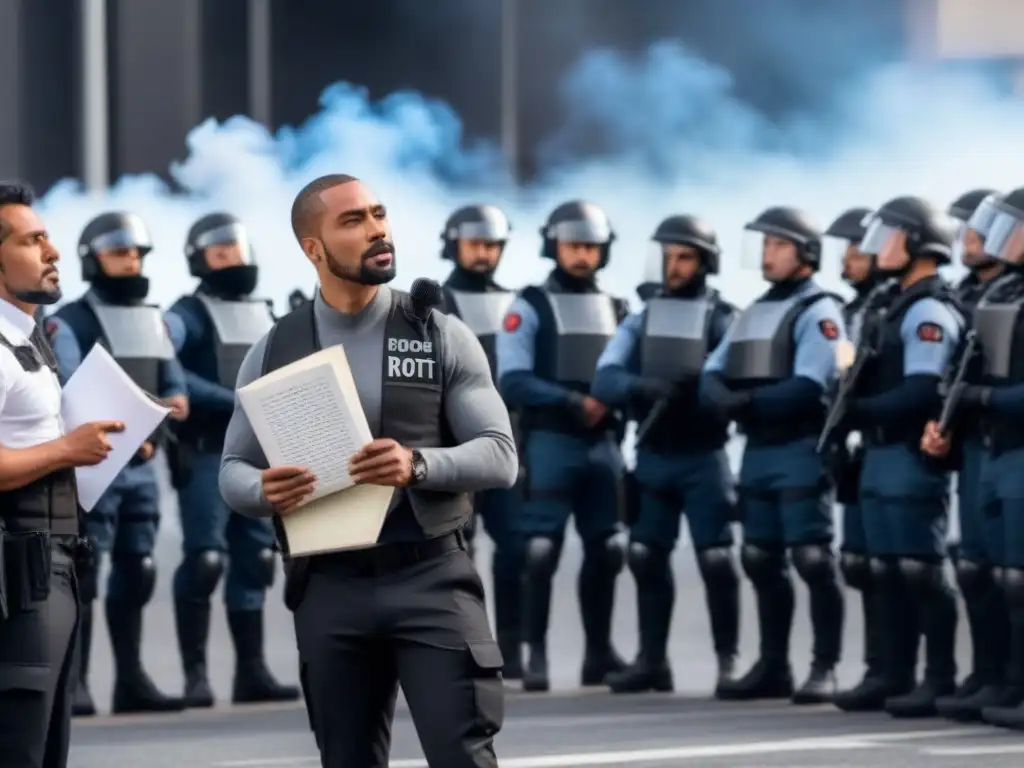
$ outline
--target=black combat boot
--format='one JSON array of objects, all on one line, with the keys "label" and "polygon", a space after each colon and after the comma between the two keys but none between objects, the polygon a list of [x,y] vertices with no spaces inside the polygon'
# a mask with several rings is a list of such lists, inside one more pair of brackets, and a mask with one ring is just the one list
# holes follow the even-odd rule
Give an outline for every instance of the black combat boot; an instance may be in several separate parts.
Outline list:
[{"label": "black combat boot", "polygon": [[236,671],[234,679],[232,701],[237,704],[252,703],[296,701],[300,695],[299,687],[279,684],[266,666],[264,650],[264,626],[262,609],[249,611],[229,611],[227,615],[229,627],[236,653]]},{"label": "black combat boot", "polygon": [[936,703],[936,708],[942,716],[958,722],[980,722],[984,708],[1002,706],[1007,688],[1003,676],[1006,667],[1009,635],[1008,616],[1001,592],[987,571],[984,581],[961,578],[960,585],[965,601],[966,610],[972,641],[972,671],[951,696],[941,697]]},{"label": "black combat boot", "polygon": [[997,705],[982,709],[982,719],[988,724],[1019,731],[1024,731],[1024,572],[1020,569],[1007,569],[1005,573],[1004,594],[1008,609],[1010,630],[1006,684],[1002,692],[1002,701]]},{"label": "black combat boot", "polygon": [[[920,583],[914,591],[926,645],[926,667],[923,681],[908,694],[888,699],[884,708],[891,716],[899,718],[915,718],[932,717],[938,714],[936,703],[939,698],[952,694],[956,687],[955,641],[957,620],[957,610],[955,593],[946,581],[935,576],[934,580]],[[941,569],[941,564],[934,567]]]},{"label": "black combat boot", "polygon": [[524,692],[545,692],[551,689],[546,651],[546,638],[549,621],[554,560],[537,557],[536,561],[528,564],[523,584],[523,615],[524,629],[528,646],[528,661],[523,673],[522,684]]},{"label": "black combat boot", "polygon": [[522,652],[522,591],[520,578],[499,578],[496,573],[493,578],[495,611],[496,637],[504,661],[502,673],[504,680],[520,680],[523,675]]},{"label": "black combat boot", "polygon": [[637,693],[650,691],[669,692],[674,689],[673,675],[667,658],[668,636],[675,595],[674,584],[668,560],[668,553],[652,550],[643,545],[633,544],[630,553],[630,567],[637,584],[638,627],[640,639],[639,652],[635,661],[623,671],[609,673],[606,682],[613,693]]},{"label": "black combat boot", "polygon": [[612,557],[601,546],[602,550],[592,553],[585,553],[577,584],[578,597],[585,638],[585,653],[581,674],[581,686],[595,686],[604,684],[609,674],[623,671],[627,665],[611,645],[611,625],[616,581],[621,565],[611,562]]},{"label": "black combat boot", "polygon": [[145,713],[179,711],[185,707],[181,697],[169,697],[160,692],[142,667],[141,654],[143,606],[108,599],[105,604],[106,619],[115,661],[115,680],[112,705],[112,714]]},{"label": "black combat boot", "polygon": [[177,635],[185,679],[184,692],[184,703],[186,708],[208,708],[213,706],[215,699],[207,677],[207,649],[211,608],[209,601],[175,601],[175,616]]},{"label": "black combat boot", "polygon": [[714,650],[717,658],[717,672],[715,692],[716,697],[721,687],[735,681],[738,652],[740,605],[740,579],[738,569],[731,548],[720,547],[706,550],[698,553],[698,564],[705,587],[705,596]]},{"label": "black combat boot", "polygon": [[833,698],[833,703],[839,708],[845,711],[880,711],[889,694],[885,673],[885,649],[884,624],[879,620],[880,604],[875,595],[876,586],[869,581],[860,588],[864,629],[864,654],[865,672],[860,682],[851,689],[838,692]]},{"label": "black combat boot", "polygon": [[82,605],[80,609],[80,619],[78,636],[77,640],[78,644],[75,660],[76,669],[73,674],[72,715],[76,717],[91,717],[96,715],[96,708],[88,686],[88,673],[91,651],[93,624],[93,603],[89,602]]},{"label": "black combat boot", "polygon": [[845,613],[844,599],[838,583],[838,574],[831,551],[827,546],[803,546],[793,552],[799,571],[809,590],[811,622],[813,634],[813,660],[808,678],[792,697],[794,705],[829,703],[837,693],[835,669],[840,657]]},{"label": "black combat boot", "polygon": [[754,575],[748,567],[756,591],[760,640],[760,655],[753,667],[742,677],[719,685],[715,695],[721,700],[789,699],[793,693],[793,679],[789,659],[789,644],[794,608],[794,598],[793,585],[787,573],[779,569],[766,578]]}]

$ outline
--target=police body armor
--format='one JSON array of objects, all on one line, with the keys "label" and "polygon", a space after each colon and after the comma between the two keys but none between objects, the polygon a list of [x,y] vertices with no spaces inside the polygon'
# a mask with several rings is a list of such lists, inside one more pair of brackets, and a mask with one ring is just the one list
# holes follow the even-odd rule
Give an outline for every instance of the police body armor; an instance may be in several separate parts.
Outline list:
[{"label": "police body armor", "polygon": [[[733,328],[721,375],[731,388],[739,390],[752,389],[788,379],[793,376],[796,350],[794,335],[795,326],[801,314],[818,301],[830,295],[813,283],[780,300],[758,299],[742,313]],[[806,418],[781,424],[756,424],[746,420],[739,424],[749,439],[762,443],[788,442],[820,433],[827,412],[823,403],[818,411],[810,409]]]},{"label": "police body armor", "polygon": [[83,355],[87,355],[94,343],[101,343],[115,360],[141,389],[154,396],[159,394],[161,363],[175,359],[175,353],[159,307],[145,304],[125,305],[106,303],[90,291],[82,300],[68,304],[58,310],[57,316],[65,320],[73,330]]},{"label": "police body armor", "polygon": [[[857,386],[857,397],[867,397],[876,396],[895,389],[901,385],[905,378],[904,367],[904,346],[901,329],[905,316],[918,301],[929,298],[933,298],[957,308],[959,304],[951,288],[938,275],[919,281],[901,293],[889,304],[884,318],[871,333],[878,333],[873,348],[874,355],[865,367]],[[874,425],[861,430],[866,445],[874,446],[904,443],[917,452],[921,435],[928,420],[936,418],[938,414],[918,411],[882,425]]]},{"label": "police body armor", "polygon": [[[0,492],[0,528],[5,534],[13,535],[45,532],[55,536],[77,537],[80,532],[78,503],[74,469],[70,468],[53,472],[23,487]],[[16,347],[0,334],[0,344],[10,349],[27,372],[34,373],[44,367],[48,368],[53,376],[57,376],[57,364],[49,350],[40,350],[31,344],[20,347]],[[4,565],[0,557],[0,569]]]},{"label": "police body armor", "polygon": [[209,318],[216,337],[215,354],[218,380],[221,385],[234,390],[242,362],[249,349],[269,332],[274,325],[267,303],[261,300],[228,301],[201,293],[196,293],[195,297],[204,308]]},{"label": "police body armor", "polygon": [[[1005,387],[1024,383],[1024,315],[1020,312],[1024,304],[1024,277],[1014,274],[998,278],[998,283],[973,312],[973,324],[982,352],[982,368],[981,383],[986,386]],[[990,450],[996,454],[1024,446],[1024,425],[1004,419],[994,419],[985,425]]]},{"label": "police body armor", "polygon": [[[701,297],[690,299],[660,297],[650,298],[646,306],[640,349],[640,376],[676,383],[678,387],[666,409],[648,431],[643,447],[659,453],[716,449],[727,441],[727,425],[707,411],[697,408],[700,375],[709,350],[711,325],[718,302],[718,293],[710,289]],[[653,405],[636,411],[636,420],[642,424]]]},{"label": "police body armor", "polygon": [[[575,392],[588,393],[600,357],[625,313],[625,306],[618,300],[597,290],[586,292],[570,292],[563,290],[555,278],[550,278],[543,287],[532,286],[523,290],[522,296],[538,314],[541,331],[536,340],[534,373],[539,377],[559,384]],[[523,431],[538,429],[587,436],[604,433],[609,427],[607,423],[588,429],[563,408],[530,408],[522,414]],[[554,333],[547,332],[543,329],[553,329]]]},{"label": "police body armor", "polygon": [[[392,439],[409,448],[447,447],[456,444],[444,414],[443,337],[431,313],[425,321],[418,317],[408,294],[392,289],[392,306],[385,326],[381,402],[381,422],[374,436]],[[313,302],[309,302],[284,317],[275,324],[267,340],[263,364],[263,375],[317,352],[322,348],[316,327]],[[472,510],[468,494],[412,488],[405,490],[416,519],[426,537],[432,538],[457,530],[470,522]],[[275,523],[282,550],[287,554],[287,539],[276,517]]]},{"label": "police body armor", "polygon": [[496,337],[502,326],[503,319],[509,307],[515,298],[515,293],[503,290],[485,291],[481,292],[457,290],[446,286],[444,290],[455,315],[476,335],[487,356],[493,377],[496,373]]}]

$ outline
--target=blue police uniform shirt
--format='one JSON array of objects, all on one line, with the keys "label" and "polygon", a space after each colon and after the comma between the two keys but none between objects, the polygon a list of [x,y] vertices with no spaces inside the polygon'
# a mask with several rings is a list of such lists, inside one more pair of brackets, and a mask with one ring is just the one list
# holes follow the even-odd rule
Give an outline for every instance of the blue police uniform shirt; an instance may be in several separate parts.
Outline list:
[{"label": "blue police uniform shirt", "polygon": [[[823,293],[821,298],[802,311],[793,327],[794,358],[792,377],[806,379],[816,384],[824,391],[831,384],[838,372],[835,354],[836,344],[848,340],[841,305],[829,295]],[[733,324],[723,340],[709,357],[704,367],[704,373],[722,373],[736,325]],[[808,281],[794,296],[810,295],[821,290],[814,282]]]},{"label": "blue police uniform shirt", "polygon": [[924,375],[942,378],[959,343],[962,325],[961,319],[950,305],[931,297],[916,301],[906,313],[900,327],[900,335],[903,345],[903,372],[906,377]]},{"label": "blue police uniform shirt", "polygon": [[496,340],[497,376],[500,390],[508,407],[517,409],[535,407],[569,405],[571,390],[554,382],[541,378],[535,374],[535,358],[536,340],[540,327],[540,318],[533,306],[521,296],[517,296],[510,306]]},{"label": "blue police uniform shirt", "polygon": [[[191,370],[183,365],[184,376],[190,401],[191,408],[225,413],[229,415],[233,412],[235,399],[234,391],[217,382],[216,361],[212,351],[210,356],[211,370]],[[163,314],[176,355],[180,356],[186,348],[197,349],[207,344],[212,350],[216,342],[212,325],[205,317],[199,317],[193,312],[189,311],[186,305],[180,303]]]}]

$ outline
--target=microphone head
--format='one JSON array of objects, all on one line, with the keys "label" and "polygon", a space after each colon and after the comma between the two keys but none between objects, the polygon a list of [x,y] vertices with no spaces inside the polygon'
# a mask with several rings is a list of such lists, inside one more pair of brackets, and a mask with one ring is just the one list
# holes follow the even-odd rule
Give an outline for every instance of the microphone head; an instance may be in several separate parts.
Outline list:
[{"label": "microphone head", "polygon": [[424,278],[418,278],[413,283],[410,290],[410,297],[415,305],[424,309],[434,308],[443,304],[443,292],[441,286],[435,281]]}]

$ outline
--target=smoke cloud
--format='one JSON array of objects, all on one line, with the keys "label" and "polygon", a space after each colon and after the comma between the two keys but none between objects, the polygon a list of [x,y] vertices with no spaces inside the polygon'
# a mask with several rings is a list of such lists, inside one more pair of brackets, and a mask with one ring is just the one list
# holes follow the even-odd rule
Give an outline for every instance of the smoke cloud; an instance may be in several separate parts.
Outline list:
[{"label": "smoke cloud", "polygon": [[[283,309],[292,288],[312,289],[315,278],[292,236],[287,214],[297,189],[318,174],[344,171],[366,180],[389,207],[397,250],[400,287],[420,276],[442,278],[450,267],[439,259],[441,224],[455,206],[481,200],[503,206],[513,221],[513,237],[497,277],[512,288],[543,278],[552,264],[539,258],[539,228],[548,212],[565,199],[585,198],[604,206],[619,236],[601,281],[607,288],[634,301],[633,288],[641,279],[651,231],[664,216],[682,212],[700,214],[716,225],[725,251],[719,285],[730,300],[744,305],[765,288],[758,273],[743,270],[738,257],[743,224],[768,206],[786,204],[807,208],[824,225],[849,206],[875,206],[901,194],[920,194],[943,206],[965,190],[983,185],[1006,190],[1024,184],[1024,158],[1019,149],[1024,130],[1024,104],[1005,95],[984,75],[942,72],[899,63],[885,65],[858,82],[848,82],[826,107],[773,121],[735,95],[729,73],[675,44],[661,42],[635,58],[601,50],[584,57],[562,85],[567,122],[543,147],[549,173],[527,188],[516,188],[504,173],[495,146],[464,146],[458,116],[446,105],[404,92],[372,105],[358,88],[340,83],[325,89],[319,112],[304,124],[272,135],[246,118],[200,124],[188,136],[188,157],[171,172],[187,193],[174,195],[155,177],[122,178],[105,195],[89,196],[70,180],[56,185],[43,199],[44,214],[62,252],[66,296],[76,296],[82,288],[75,252],[78,234],[90,218],[111,208],[137,211],[150,225],[157,247],[145,266],[153,282],[152,299],[166,305],[193,287],[182,252],[186,231],[195,219],[213,210],[233,211],[251,228],[261,270],[260,291]],[[826,265],[820,277],[832,289],[839,289],[838,265]],[[579,146],[599,147],[599,159],[574,155]]]}]

